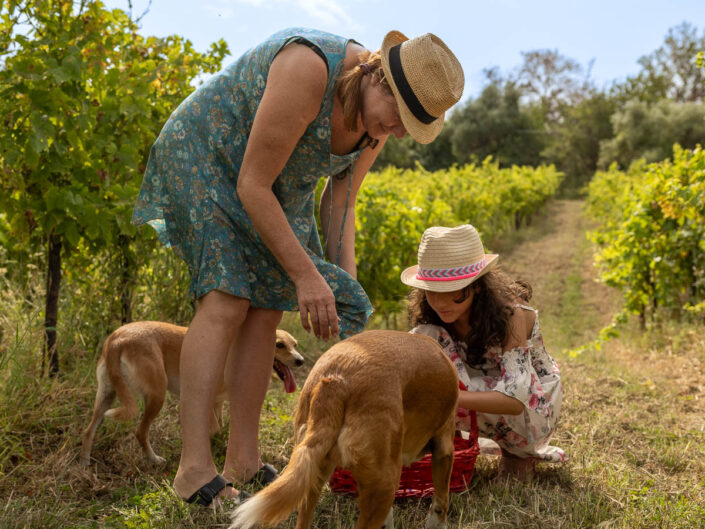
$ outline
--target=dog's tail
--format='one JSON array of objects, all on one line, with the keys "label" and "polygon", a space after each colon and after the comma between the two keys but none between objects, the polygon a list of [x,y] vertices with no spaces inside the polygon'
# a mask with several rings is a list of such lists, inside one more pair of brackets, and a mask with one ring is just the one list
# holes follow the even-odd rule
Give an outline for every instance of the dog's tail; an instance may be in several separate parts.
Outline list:
[{"label": "dog's tail", "polygon": [[342,379],[335,377],[327,377],[318,382],[311,392],[309,411],[303,439],[298,439],[289,463],[280,476],[271,484],[237,508],[233,514],[233,522],[229,529],[248,529],[256,525],[273,526],[283,521],[288,515],[308,498],[315,502],[327,476],[323,475],[322,468],[324,460],[336,443],[343,422],[346,391]]},{"label": "dog's tail", "polygon": [[[121,404],[120,408],[113,408],[105,412],[105,416],[120,420],[129,420],[135,418],[138,412],[138,405],[132,393],[129,389],[123,376],[121,366],[122,349],[125,345],[125,342],[113,334],[106,339],[103,348],[103,354],[105,359],[107,375],[114,390]],[[119,340],[123,343],[114,343]]]}]

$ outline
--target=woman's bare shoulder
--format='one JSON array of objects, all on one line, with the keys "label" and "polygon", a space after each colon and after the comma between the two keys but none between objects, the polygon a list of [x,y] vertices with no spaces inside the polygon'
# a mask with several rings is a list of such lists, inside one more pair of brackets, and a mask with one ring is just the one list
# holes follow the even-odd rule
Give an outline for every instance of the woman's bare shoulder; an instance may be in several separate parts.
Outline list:
[{"label": "woman's bare shoulder", "polygon": [[283,103],[288,103],[291,108],[297,108],[310,115],[311,121],[317,114],[322,100],[324,96],[328,78],[327,65],[314,51],[305,45],[293,43],[283,48],[272,61],[268,75],[266,88],[267,100],[277,99],[281,98]]}]

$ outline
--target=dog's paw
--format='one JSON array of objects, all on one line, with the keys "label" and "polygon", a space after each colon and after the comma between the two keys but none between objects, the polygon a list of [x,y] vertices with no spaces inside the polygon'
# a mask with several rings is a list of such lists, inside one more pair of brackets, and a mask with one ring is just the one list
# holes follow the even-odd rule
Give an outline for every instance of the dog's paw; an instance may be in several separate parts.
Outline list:
[{"label": "dog's paw", "polygon": [[104,417],[105,417],[121,421],[125,421],[130,420],[135,418],[137,414],[137,410],[135,407],[134,409],[126,407],[120,407],[118,408],[112,408],[108,410],[104,413]]},{"label": "dog's paw", "polygon": [[155,465],[161,466],[166,464],[166,459],[162,457],[155,454],[153,454],[149,456],[149,461]]},{"label": "dog's paw", "polygon": [[437,513],[431,511],[428,516],[426,520],[425,529],[446,529],[447,525],[446,520],[441,518]]},{"label": "dog's paw", "polygon": [[382,527],[382,529],[392,529],[394,528],[393,515],[393,508],[390,508],[389,512]]}]

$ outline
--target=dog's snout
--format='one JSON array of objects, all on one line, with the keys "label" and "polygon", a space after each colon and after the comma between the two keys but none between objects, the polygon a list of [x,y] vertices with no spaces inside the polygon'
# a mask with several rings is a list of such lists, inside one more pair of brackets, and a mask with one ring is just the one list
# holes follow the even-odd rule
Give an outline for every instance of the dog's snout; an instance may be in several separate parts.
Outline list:
[{"label": "dog's snout", "polygon": [[305,363],[304,362],[303,358],[297,358],[295,362],[296,366],[301,366]]}]

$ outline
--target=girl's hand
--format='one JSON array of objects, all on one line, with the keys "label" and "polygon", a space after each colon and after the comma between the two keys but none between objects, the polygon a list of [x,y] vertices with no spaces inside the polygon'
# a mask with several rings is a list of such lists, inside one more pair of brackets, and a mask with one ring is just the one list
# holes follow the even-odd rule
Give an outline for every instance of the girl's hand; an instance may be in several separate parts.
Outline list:
[{"label": "girl's hand", "polygon": [[327,340],[332,336],[336,336],[339,331],[337,312],[335,306],[335,298],[331,289],[319,272],[307,275],[295,282],[302,326],[309,333],[312,327],[316,338]]}]

